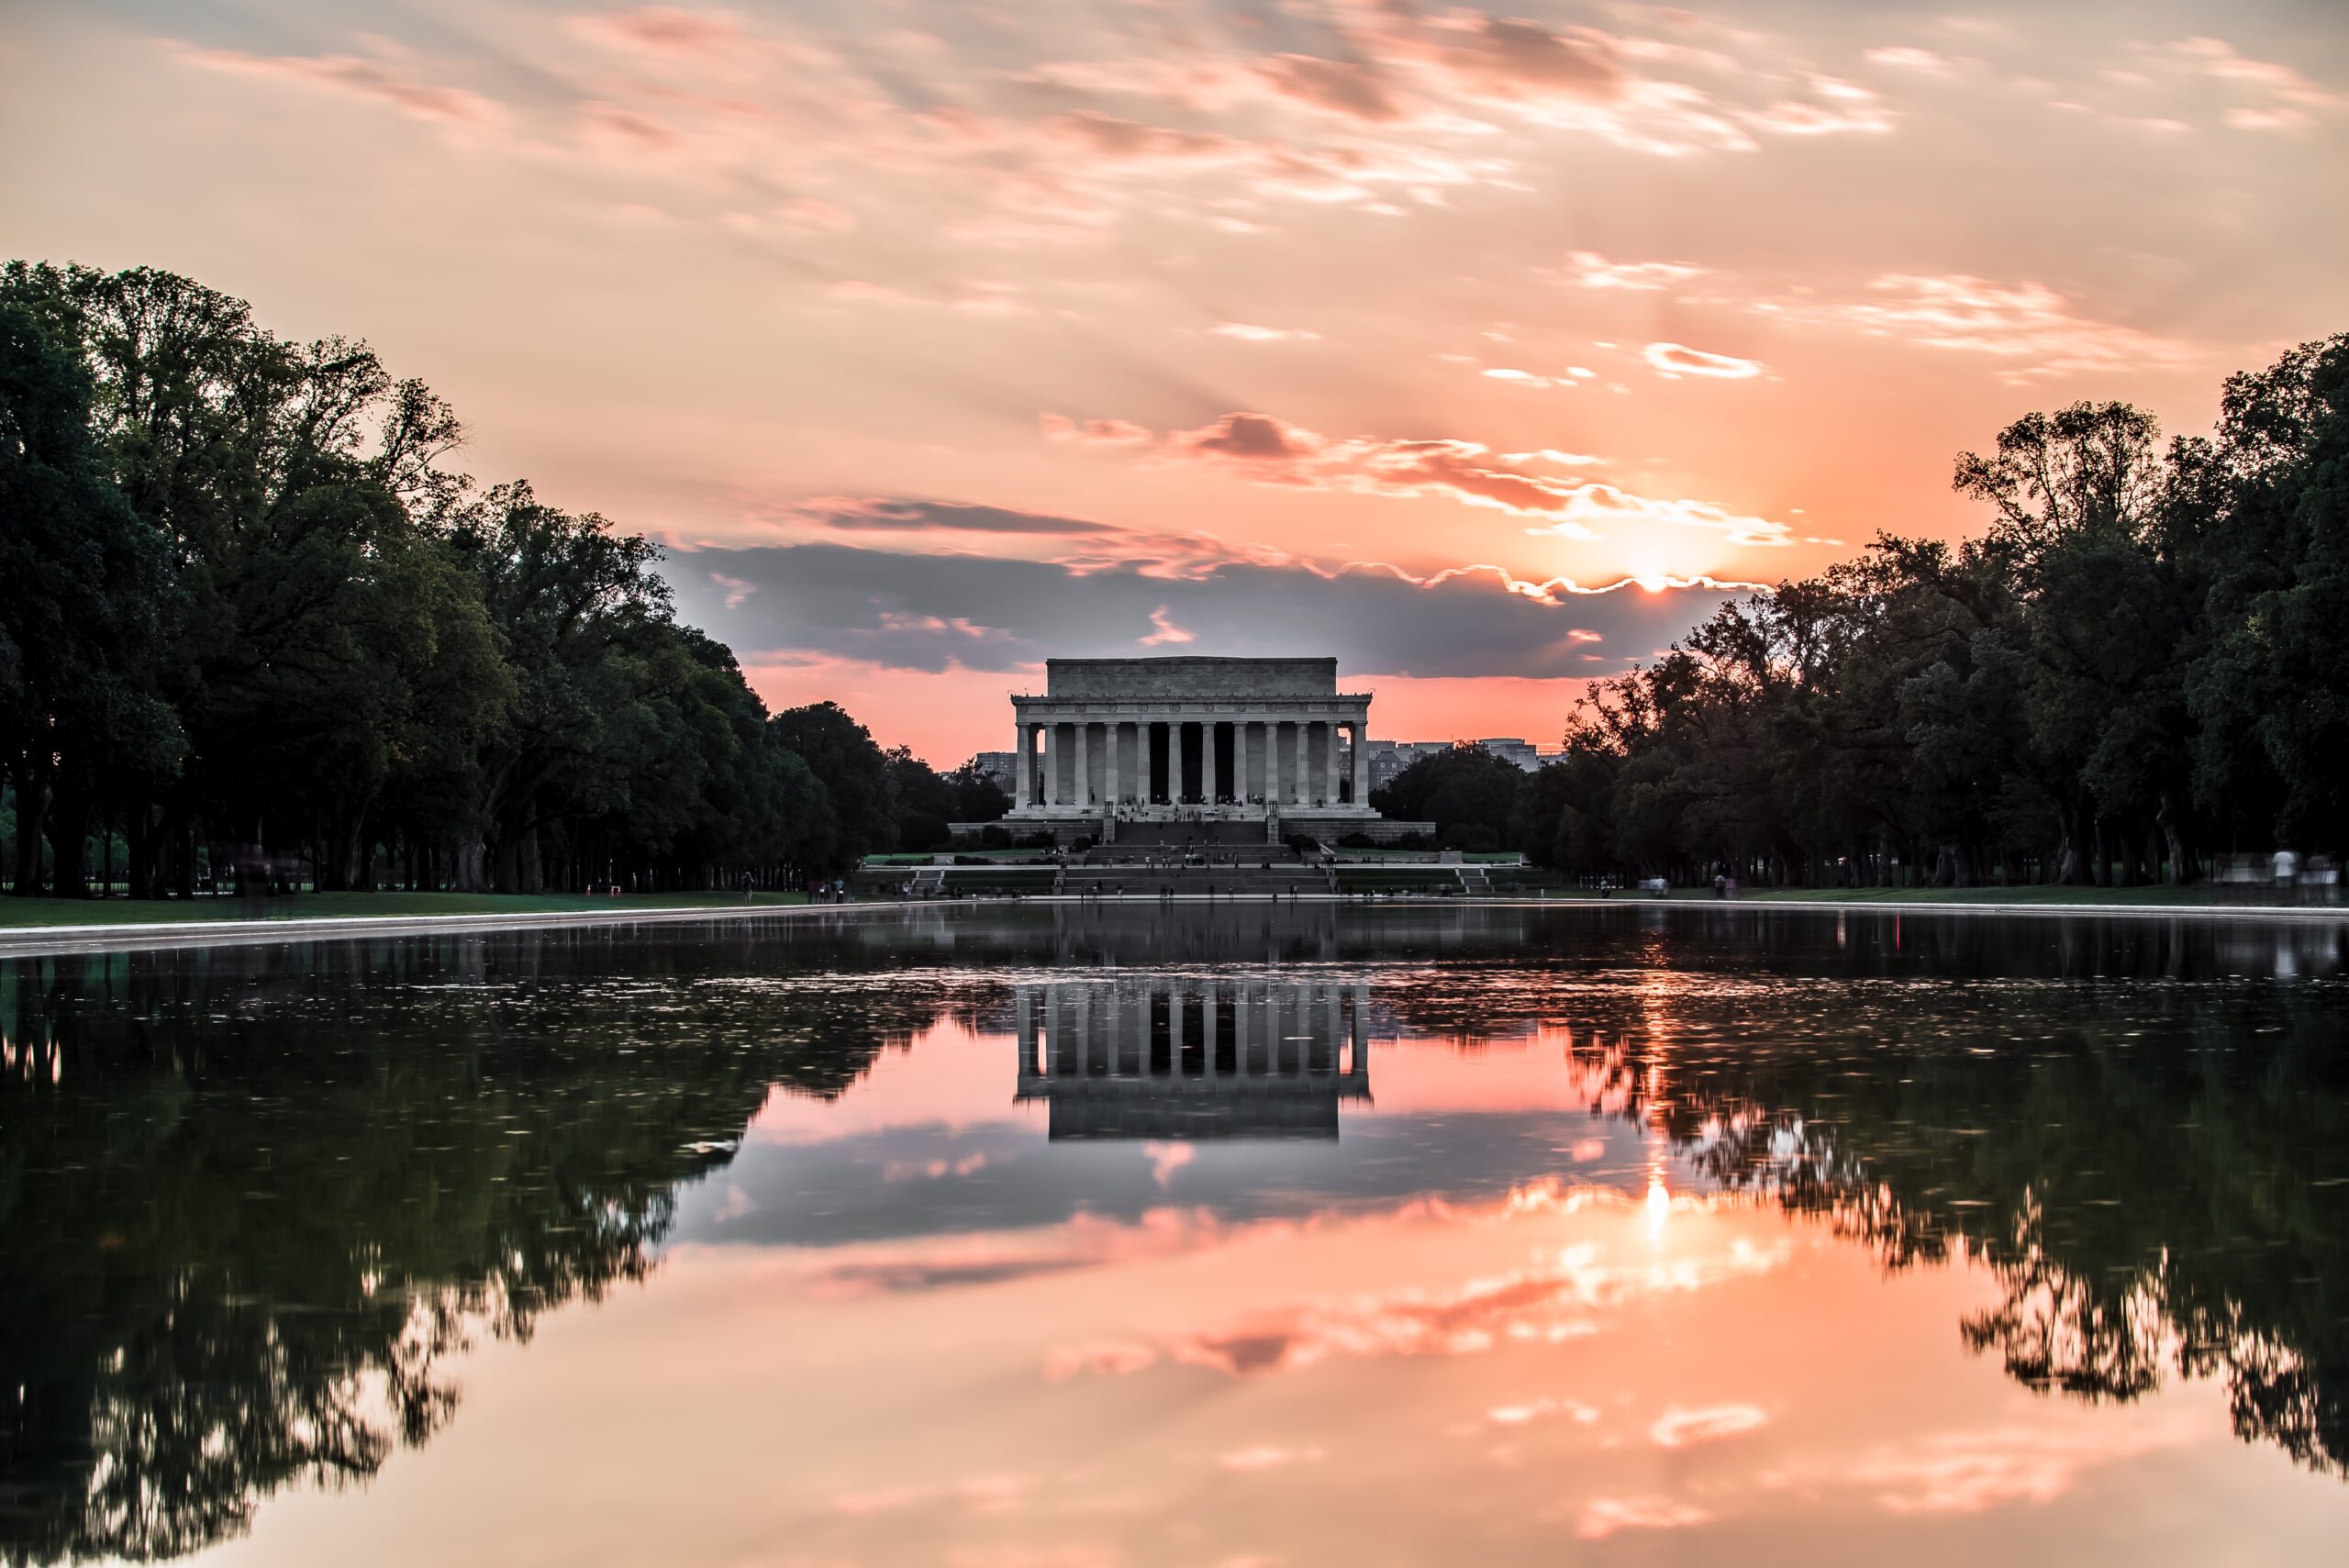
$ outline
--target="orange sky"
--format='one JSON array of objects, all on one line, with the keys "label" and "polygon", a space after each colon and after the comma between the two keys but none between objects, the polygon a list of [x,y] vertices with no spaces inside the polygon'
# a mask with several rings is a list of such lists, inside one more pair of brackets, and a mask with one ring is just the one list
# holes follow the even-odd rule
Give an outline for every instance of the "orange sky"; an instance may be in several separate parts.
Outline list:
[{"label": "orange sky", "polygon": [[734,644],[771,702],[827,695],[942,764],[1009,741],[1008,693],[1053,653],[1335,653],[1386,736],[1554,735],[1581,681],[1646,657],[1708,610],[1722,584],[1808,573],[1885,530],[1951,534],[1970,522],[1947,488],[1951,457],[2024,410],[2086,396],[2137,399],[2177,431],[2208,424],[2221,375],[2349,322],[2343,254],[2349,31],[2332,4],[1996,6],[1936,17],[1822,1],[1704,10],[1521,0],[1497,11],[1386,0],[1113,0],[985,6],[920,0],[653,7],[425,0],[391,9],[259,0],[230,9],[34,0],[0,38],[0,133],[40,154],[12,166],[0,243],[7,255],[173,267],[248,299],[279,332],[357,334],[452,399],[473,429],[466,466],[665,539],[681,612]]}]

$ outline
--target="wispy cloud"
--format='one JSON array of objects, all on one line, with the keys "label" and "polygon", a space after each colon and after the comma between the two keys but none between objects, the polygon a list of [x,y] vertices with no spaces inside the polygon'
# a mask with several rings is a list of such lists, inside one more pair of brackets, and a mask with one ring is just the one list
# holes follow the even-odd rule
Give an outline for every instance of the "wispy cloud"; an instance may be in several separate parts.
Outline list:
[{"label": "wispy cloud", "polygon": [[1713,352],[1668,342],[1656,342],[1646,345],[1642,356],[1650,366],[1667,378],[1687,375],[1723,379],[1751,379],[1762,373],[1763,366],[1757,361]]},{"label": "wispy cloud", "polygon": [[482,94],[426,82],[395,62],[348,54],[316,56],[259,54],[232,50],[177,44],[177,53],[185,62],[205,70],[282,81],[350,99],[388,106],[411,117],[449,128],[484,129],[498,126],[507,117],[503,106]]},{"label": "wispy cloud", "polygon": [[[1147,441],[1126,441],[1151,462],[1219,465],[1260,484],[1407,498],[1436,496],[1540,522],[1542,534],[1560,539],[1592,540],[1606,537],[1602,526],[1661,524],[1718,532],[1739,545],[1775,545],[1789,542],[1793,530],[1784,522],[1746,514],[1701,499],[1650,496],[1573,471],[1598,466],[1598,458],[1553,450],[1506,453],[1464,439],[1330,438],[1268,414],[1236,410],[1197,428],[1168,431]],[[1675,373],[1750,376],[1760,369],[1739,361],[1660,344],[1675,351]],[[1083,428],[1066,417],[1047,414],[1047,433],[1063,439]]]},{"label": "wispy cloud", "polygon": [[2052,376],[2172,365],[2192,358],[2193,350],[2182,341],[2088,316],[2054,289],[2032,281],[2007,284],[1963,273],[1935,276],[1893,273],[1877,277],[1860,295],[1837,298],[1787,295],[1756,302],[1755,310],[1795,323],[1836,325],[1922,348],[1986,356],[2012,363],[2001,370],[2003,379],[2020,382]]}]

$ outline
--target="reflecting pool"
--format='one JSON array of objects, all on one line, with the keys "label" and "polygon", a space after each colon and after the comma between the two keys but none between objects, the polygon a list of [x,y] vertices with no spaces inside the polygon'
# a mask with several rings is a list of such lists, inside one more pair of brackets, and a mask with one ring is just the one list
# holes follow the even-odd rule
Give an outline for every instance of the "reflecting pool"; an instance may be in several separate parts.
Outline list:
[{"label": "reflecting pool", "polygon": [[1596,1561],[2298,1562],[2337,1560],[2349,1527],[2349,980],[2338,926],[1620,907],[992,907],[0,961],[0,1562],[174,1558],[228,1563],[1216,1565]]}]

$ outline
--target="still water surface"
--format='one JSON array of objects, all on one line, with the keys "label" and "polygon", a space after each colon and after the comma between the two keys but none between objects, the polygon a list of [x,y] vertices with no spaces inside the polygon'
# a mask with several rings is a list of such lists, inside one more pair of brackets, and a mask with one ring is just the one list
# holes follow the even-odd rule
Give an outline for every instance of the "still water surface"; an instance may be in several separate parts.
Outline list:
[{"label": "still water surface", "polygon": [[240,1563],[1209,1565],[1650,1561],[2297,1562],[2340,1560],[2349,1517],[2349,977],[2331,927],[1617,909],[1024,909],[160,951],[0,964],[0,1561],[177,1557]]}]

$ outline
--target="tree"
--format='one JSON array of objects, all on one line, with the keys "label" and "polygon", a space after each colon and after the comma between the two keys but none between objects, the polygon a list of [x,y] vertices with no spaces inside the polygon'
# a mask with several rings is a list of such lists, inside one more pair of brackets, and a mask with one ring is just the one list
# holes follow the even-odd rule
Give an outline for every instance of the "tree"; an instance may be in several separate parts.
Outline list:
[{"label": "tree", "polygon": [[2196,793],[2205,809],[2225,815],[2238,830],[2311,848],[2336,849],[2349,796],[2349,703],[2340,695],[2349,635],[2341,609],[2349,585],[2349,333],[2296,348],[2266,371],[2229,379],[2216,444],[2187,448],[2176,458],[2191,480],[2179,502],[2180,527],[2210,580],[2209,606],[2215,628],[2185,679],[2188,709],[2198,727],[2192,745]]},{"label": "tree", "polygon": [[768,721],[774,739],[805,763],[826,791],[839,834],[824,869],[840,869],[871,853],[889,851],[896,845],[896,782],[889,759],[874,741],[869,731],[833,703],[827,701],[784,710]]},{"label": "tree", "polygon": [[[249,886],[368,887],[394,850],[415,883],[520,891],[616,882],[650,888],[707,886],[744,874],[773,884],[893,841],[891,781],[853,720],[774,726],[728,649],[673,618],[657,546],[596,516],[546,505],[522,482],[481,490],[445,464],[463,434],[452,411],[419,381],[395,379],[364,343],[337,337],[291,343],[259,327],[245,303],[171,272],[11,264],[0,272],[0,559],[9,584],[39,584],[0,605],[0,742],[20,893],[41,891],[44,837],[61,892],[79,889],[88,837],[124,828],[133,895],[189,895],[205,869]],[[830,771],[821,781],[786,741],[796,735]]]},{"label": "tree", "polygon": [[1381,789],[1373,792],[1370,804],[1386,817],[1435,822],[1439,844],[1445,848],[1484,851],[1500,848],[1509,832],[1511,814],[1527,775],[1513,763],[1471,744],[1416,760]]},{"label": "tree", "polygon": [[95,386],[66,333],[71,319],[12,272],[0,281],[0,581],[12,585],[0,593],[0,764],[14,785],[17,820],[16,892],[25,895],[41,891],[39,846],[45,826],[56,846],[55,873],[60,893],[83,892],[83,838],[91,806],[113,768],[126,764],[161,773],[175,765],[183,745],[175,717],[147,688],[172,596],[161,539],[135,516],[103,472],[90,429]]}]

